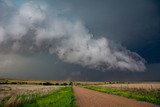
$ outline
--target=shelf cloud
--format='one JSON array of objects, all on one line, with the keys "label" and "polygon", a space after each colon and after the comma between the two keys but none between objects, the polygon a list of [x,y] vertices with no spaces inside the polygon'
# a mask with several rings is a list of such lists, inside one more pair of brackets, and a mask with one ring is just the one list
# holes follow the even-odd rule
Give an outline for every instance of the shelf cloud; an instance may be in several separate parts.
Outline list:
[{"label": "shelf cloud", "polygon": [[[145,71],[146,67],[145,66],[146,61],[140,56],[138,54],[127,49],[123,45],[117,44],[110,40],[105,37],[95,37],[89,30],[85,25],[85,23],[79,19],[71,20],[67,18],[60,13],[50,7],[46,4],[36,4],[30,1],[24,3],[20,7],[16,8],[10,5],[4,3],[2,7],[5,11],[4,13],[0,12],[0,18],[1,16],[0,25],[0,46],[1,50],[8,52],[9,51],[17,53],[34,52],[38,52],[45,51],[52,55],[52,54],[56,54],[58,58],[65,62],[73,64],[77,64],[86,67],[95,69],[99,69],[105,71],[108,69],[117,69],[130,71],[134,72],[135,71]],[[6,14],[11,17],[3,18]],[[13,8],[15,9],[8,9]]]}]

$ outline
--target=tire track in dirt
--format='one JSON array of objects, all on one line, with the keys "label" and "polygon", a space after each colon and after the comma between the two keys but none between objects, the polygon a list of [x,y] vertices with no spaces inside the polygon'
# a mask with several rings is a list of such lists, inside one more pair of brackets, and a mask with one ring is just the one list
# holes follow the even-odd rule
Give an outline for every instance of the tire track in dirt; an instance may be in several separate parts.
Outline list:
[{"label": "tire track in dirt", "polygon": [[78,107],[160,107],[160,106],[156,105],[150,103],[137,101],[133,99],[129,99],[124,97],[114,95],[110,95],[108,94],[95,91],[83,88],[78,87],[74,87],[74,92],[76,100],[76,103]]}]

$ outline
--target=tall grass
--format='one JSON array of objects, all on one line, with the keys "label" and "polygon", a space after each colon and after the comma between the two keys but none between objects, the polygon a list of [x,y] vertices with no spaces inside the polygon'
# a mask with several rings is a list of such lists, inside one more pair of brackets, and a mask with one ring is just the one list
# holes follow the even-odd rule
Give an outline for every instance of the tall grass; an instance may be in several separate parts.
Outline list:
[{"label": "tall grass", "polygon": [[54,92],[51,94],[41,98],[39,98],[33,101],[34,102],[27,103],[21,106],[24,107],[73,107],[77,106],[75,104],[75,99],[74,99],[72,87],[66,87],[64,88],[63,88]]},{"label": "tall grass", "polygon": [[41,93],[37,92],[30,94],[26,95],[28,94],[16,95],[11,95],[6,97],[0,101],[0,107],[12,107],[16,106],[17,107],[22,105],[23,103],[30,102],[40,97],[41,97],[51,94],[51,92],[54,90],[47,92],[45,92]]},{"label": "tall grass", "polygon": [[74,99],[72,87],[64,87],[62,88],[61,88],[57,90],[48,90],[48,92],[42,92],[34,93],[26,95],[27,94],[18,95],[14,95],[5,97],[4,99],[0,101],[0,107],[75,107],[75,101]]},{"label": "tall grass", "polygon": [[141,89],[133,88],[135,89],[131,88],[115,88],[107,87],[107,88],[95,86],[86,86],[85,88],[91,89],[97,91],[106,93],[111,94],[122,96],[129,98],[135,99],[139,101],[144,101],[160,105],[160,90],[155,90],[147,89],[149,90],[145,89]]}]

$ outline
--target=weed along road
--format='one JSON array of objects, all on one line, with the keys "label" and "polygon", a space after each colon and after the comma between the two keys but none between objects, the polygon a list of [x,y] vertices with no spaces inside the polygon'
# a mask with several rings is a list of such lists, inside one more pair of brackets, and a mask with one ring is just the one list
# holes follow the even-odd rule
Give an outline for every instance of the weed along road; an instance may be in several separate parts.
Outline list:
[{"label": "weed along road", "polygon": [[78,107],[158,107],[160,106],[156,105],[150,103],[137,101],[135,100],[122,97],[121,96],[111,95],[104,93],[99,92],[87,89],[78,87],[74,87],[74,93],[76,101]]}]

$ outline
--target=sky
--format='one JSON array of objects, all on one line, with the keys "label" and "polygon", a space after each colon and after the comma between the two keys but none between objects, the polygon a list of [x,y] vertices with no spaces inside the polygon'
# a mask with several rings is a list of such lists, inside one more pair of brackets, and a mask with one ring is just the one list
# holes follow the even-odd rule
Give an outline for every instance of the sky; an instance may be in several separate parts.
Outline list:
[{"label": "sky", "polygon": [[0,0],[0,78],[32,79],[55,80],[64,80],[87,81],[159,81],[160,79],[160,34],[160,4],[159,0],[104,0],[30,0]]}]

